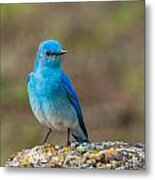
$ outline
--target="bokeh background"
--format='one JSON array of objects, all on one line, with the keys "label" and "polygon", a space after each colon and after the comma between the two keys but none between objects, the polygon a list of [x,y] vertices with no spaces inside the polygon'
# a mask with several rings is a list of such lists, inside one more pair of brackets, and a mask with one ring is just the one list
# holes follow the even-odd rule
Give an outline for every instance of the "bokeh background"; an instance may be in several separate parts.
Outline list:
[{"label": "bokeh background", "polygon": [[[93,141],[98,142],[106,140],[120,140],[132,142],[144,142],[144,1],[139,1],[128,2],[93,2],[71,3],[54,3],[32,4],[5,4],[1,5],[1,104],[1,155],[2,165],[4,165],[6,159],[14,153],[24,148],[29,148],[42,142],[48,129],[39,124],[32,113],[28,101],[26,87],[26,81],[28,73],[32,71],[35,55],[39,44],[42,40],[49,39],[57,39],[61,41],[64,46],[68,51],[64,61],[64,69],[69,75],[76,89],[82,105],[84,115],[90,138]],[[47,142],[58,144],[65,144],[66,134],[61,132],[53,132]]]}]

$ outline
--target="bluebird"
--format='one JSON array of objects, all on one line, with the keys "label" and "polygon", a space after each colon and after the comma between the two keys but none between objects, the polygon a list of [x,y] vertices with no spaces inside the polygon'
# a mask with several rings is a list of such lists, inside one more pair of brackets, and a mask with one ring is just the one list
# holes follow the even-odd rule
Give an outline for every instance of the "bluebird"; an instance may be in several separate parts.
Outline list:
[{"label": "bluebird", "polygon": [[35,59],[34,68],[32,72],[28,75],[27,84],[27,88],[30,105],[33,112],[38,121],[43,125],[49,128],[49,130],[45,138],[44,143],[45,143],[48,137],[52,130],[67,131],[67,140],[66,144],[69,145],[70,143],[70,133],[76,141],[80,143],[85,142],[89,142],[87,130],[85,125],[81,107],[79,101],[78,97],[74,88],[69,78],[63,69],[62,64],[62,55],[67,52],[63,47],[59,41],[55,40],[46,40],[41,42],[39,46],[37,54]]}]

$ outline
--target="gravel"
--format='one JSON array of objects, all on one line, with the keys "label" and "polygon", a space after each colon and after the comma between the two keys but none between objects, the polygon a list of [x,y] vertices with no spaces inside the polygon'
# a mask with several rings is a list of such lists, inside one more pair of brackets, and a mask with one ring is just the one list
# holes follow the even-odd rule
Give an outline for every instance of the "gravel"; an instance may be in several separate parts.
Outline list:
[{"label": "gravel", "polygon": [[84,143],[80,144],[76,142],[72,142],[70,146],[66,146],[54,145],[50,144],[38,145],[30,149],[24,149],[11,157],[10,157],[6,163],[6,167],[35,167],[58,168],[69,168],[92,169],[116,169],[121,170],[119,169],[145,170],[145,158],[144,145],[140,143],[136,143],[134,144],[116,141],[112,142],[111,140],[106,142],[98,143]]}]

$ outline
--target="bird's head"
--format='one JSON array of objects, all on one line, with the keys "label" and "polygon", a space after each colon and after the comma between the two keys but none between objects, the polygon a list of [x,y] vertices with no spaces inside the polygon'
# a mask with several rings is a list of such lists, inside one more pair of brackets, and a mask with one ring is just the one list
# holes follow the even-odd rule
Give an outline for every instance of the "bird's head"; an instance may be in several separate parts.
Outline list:
[{"label": "bird's head", "polygon": [[56,67],[60,67],[62,59],[62,55],[68,52],[63,48],[63,47],[59,41],[55,40],[46,40],[40,43],[35,62],[35,68],[42,67],[46,66],[56,68]]}]

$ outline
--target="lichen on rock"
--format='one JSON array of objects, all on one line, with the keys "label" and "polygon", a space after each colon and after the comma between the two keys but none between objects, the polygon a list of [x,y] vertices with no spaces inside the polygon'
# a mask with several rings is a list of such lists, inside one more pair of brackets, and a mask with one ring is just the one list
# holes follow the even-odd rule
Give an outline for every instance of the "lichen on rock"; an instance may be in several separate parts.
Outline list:
[{"label": "lichen on rock", "polygon": [[80,144],[76,142],[72,142],[70,146],[50,145],[52,144],[38,145],[30,149],[24,149],[20,152],[8,159],[6,166],[9,167],[36,167],[59,168],[71,168],[94,169],[122,169],[145,170],[145,160],[144,145],[140,143],[133,144],[122,142],[116,141],[112,142],[110,141],[99,143],[84,143]]}]

